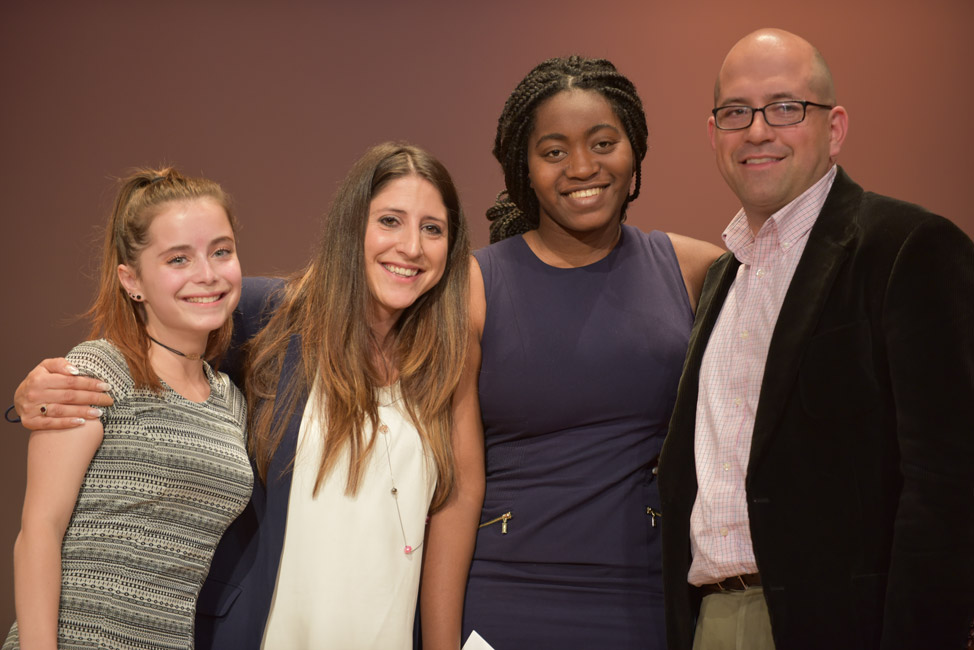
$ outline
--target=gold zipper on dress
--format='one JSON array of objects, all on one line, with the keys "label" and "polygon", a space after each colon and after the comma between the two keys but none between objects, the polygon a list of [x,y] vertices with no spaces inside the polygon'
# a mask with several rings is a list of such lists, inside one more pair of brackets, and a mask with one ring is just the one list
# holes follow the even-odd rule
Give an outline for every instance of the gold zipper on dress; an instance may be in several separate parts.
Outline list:
[{"label": "gold zipper on dress", "polygon": [[498,522],[501,522],[501,534],[508,534],[508,522],[513,516],[511,510],[489,521],[480,524],[478,528],[483,528]]},{"label": "gold zipper on dress", "polygon": [[652,507],[646,507],[646,514],[651,516],[651,523],[652,527],[656,527],[656,518],[662,516],[661,512],[653,509]]}]

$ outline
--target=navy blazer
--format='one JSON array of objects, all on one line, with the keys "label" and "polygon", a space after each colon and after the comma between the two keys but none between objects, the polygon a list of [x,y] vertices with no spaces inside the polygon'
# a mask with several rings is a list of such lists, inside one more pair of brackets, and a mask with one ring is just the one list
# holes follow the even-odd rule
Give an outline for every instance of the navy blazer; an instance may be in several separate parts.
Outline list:
[{"label": "navy blazer", "polygon": [[[284,538],[291,481],[290,465],[295,452],[299,428],[307,398],[307,394],[298,396],[298,402],[280,444],[269,466],[266,485],[255,477],[251,501],[243,512],[227,529],[214,555],[208,577],[202,588],[197,605],[196,626],[196,650],[259,650],[275,587]],[[234,340],[222,367],[241,388],[242,345],[257,333],[277,307],[283,282],[264,278],[246,278],[240,303],[234,315]],[[300,338],[294,336],[287,350],[278,390],[281,395],[294,373],[300,366]]]},{"label": "navy blazer", "polygon": [[[789,286],[772,335],[757,411],[745,483],[751,536],[778,649],[962,648],[974,606],[974,246],[954,224],[913,205],[864,191],[840,169]],[[659,477],[663,517],[663,566],[669,648],[689,650],[701,596],[686,583],[690,562],[689,517],[697,492],[694,433],[701,359],[740,263],[729,252],[713,264],[705,280],[669,432],[661,454]]]}]

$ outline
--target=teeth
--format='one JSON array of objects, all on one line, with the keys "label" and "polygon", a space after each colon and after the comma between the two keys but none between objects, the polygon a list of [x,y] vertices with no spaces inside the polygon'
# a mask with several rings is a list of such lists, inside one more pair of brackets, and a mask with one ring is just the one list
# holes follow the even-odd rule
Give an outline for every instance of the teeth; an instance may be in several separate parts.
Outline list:
[{"label": "teeth", "polygon": [[389,264],[383,264],[384,268],[397,275],[404,277],[413,277],[418,273],[418,269],[409,269]]},{"label": "teeth", "polygon": [[571,192],[567,195],[571,198],[584,198],[599,195],[604,189],[598,186],[597,188],[593,188]]},{"label": "teeth", "polygon": [[752,158],[745,161],[745,164],[761,164],[776,161],[778,159],[771,157],[767,157],[763,158]]},{"label": "teeth", "polygon": [[222,297],[218,295],[217,296],[203,297],[193,297],[185,299],[189,302],[194,303],[210,303],[218,301]]}]

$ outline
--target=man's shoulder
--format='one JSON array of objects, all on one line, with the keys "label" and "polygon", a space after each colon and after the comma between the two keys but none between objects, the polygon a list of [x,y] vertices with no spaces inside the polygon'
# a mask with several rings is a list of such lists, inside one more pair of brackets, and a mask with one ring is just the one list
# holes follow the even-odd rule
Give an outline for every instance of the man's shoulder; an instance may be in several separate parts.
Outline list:
[{"label": "man's shoulder", "polygon": [[928,254],[935,256],[941,254],[951,257],[960,252],[960,259],[964,259],[965,251],[971,251],[973,246],[970,238],[962,229],[949,219],[934,213],[922,206],[892,197],[867,191],[862,194],[862,205],[857,218],[863,244],[878,243],[881,248],[895,250],[900,254],[907,249],[918,251],[925,248]]},{"label": "man's shoulder", "polygon": [[871,222],[880,221],[901,223],[907,226],[914,225],[927,221],[947,221],[944,217],[936,214],[922,206],[911,202],[886,195],[864,190],[862,196],[862,215]]},{"label": "man's shoulder", "polygon": [[870,240],[878,238],[890,241],[903,241],[916,231],[929,229],[955,231],[962,236],[966,237],[955,224],[948,219],[935,213],[920,205],[894,197],[862,189],[841,170],[840,175],[833,186],[832,191],[838,200],[826,203],[823,214],[830,210],[843,213],[845,218],[851,219],[858,228],[862,237]]}]

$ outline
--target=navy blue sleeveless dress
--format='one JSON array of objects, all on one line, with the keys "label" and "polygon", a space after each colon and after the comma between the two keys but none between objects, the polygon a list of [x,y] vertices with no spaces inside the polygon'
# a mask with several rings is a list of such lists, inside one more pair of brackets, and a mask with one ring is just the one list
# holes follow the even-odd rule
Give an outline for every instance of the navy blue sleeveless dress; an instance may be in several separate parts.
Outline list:
[{"label": "navy blue sleeveless dress", "polygon": [[665,648],[659,538],[662,519],[654,520],[647,508],[660,509],[653,468],[665,435],[688,342],[693,315],[672,245],[664,232],[643,233],[625,225],[619,243],[606,258],[583,268],[559,269],[540,262],[520,235],[475,252],[484,276],[487,304],[479,394],[485,430],[487,480],[485,502],[466,596],[463,639],[474,629],[497,650]]}]

